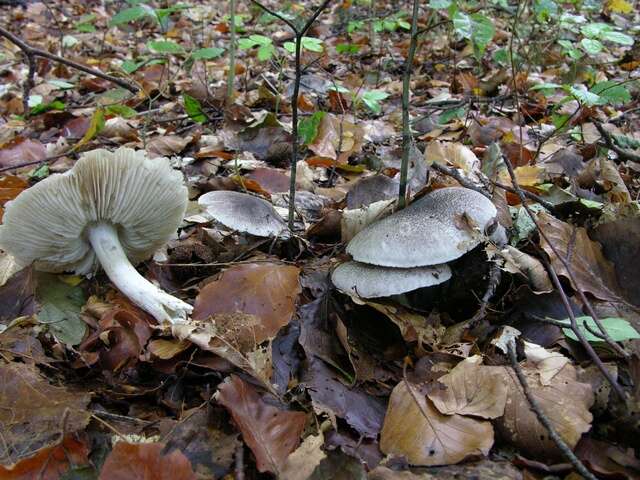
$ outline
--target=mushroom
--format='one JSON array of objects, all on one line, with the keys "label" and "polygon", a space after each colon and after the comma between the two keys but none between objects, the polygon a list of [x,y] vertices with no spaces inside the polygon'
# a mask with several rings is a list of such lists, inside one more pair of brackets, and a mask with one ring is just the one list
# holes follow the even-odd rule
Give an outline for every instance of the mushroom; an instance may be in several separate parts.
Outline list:
[{"label": "mushroom", "polygon": [[460,187],[437,189],[404,209],[368,226],[357,234],[349,243],[346,250],[356,261],[381,266],[405,268],[441,264],[456,259],[474,248],[481,242],[486,229],[495,222],[497,210],[490,200],[476,191]]},{"label": "mushroom", "polygon": [[92,274],[100,264],[117,288],[137,305],[161,322],[175,323],[186,320],[192,309],[191,305],[165,292],[141,276],[132,265],[147,259],[174,235],[183,218],[187,203],[187,191],[181,174],[170,167],[168,158],[148,159],[144,152],[121,147],[113,153],[103,149],[94,150],[83,155],[73,168],[65,173],[53,175],[26,190],[7,205],[0,231],[0,247],[14,256],[22,266],[33,264],[37,269],[50,272],[72,271],[80,275]]},{"label": "mushroom", "polygon": [[270,203],[258,197],[244,193],[232,191],[212,191],[201,196],[198,200],[199,205],[216,221],[228,228],[242,233],[246,233],[260,237],[271,237],[290,238],[290,232],[285,222]]},{"label": "mushroom", "polygon": [[426,267],[408,268],[398,268],[382,267],[351,261],[340,265],[332,272],[332,282],[340,290],[346,293],[363,298],[385,297],[404,293],[421,288],[437,285],[446,281],[451,277],[451,269],[446,264]]},{"label": "mushroom", "polygon": [[[460,187],[451,187],[437,190],[420,199],[404,209],[369,225],[356,234],[345,249],[355,261],[345,263],[337,267],[332,274],[332,281],[337,288],[346,293],[364,298],[379,297],[401,294],[424,287],[435,286],[450,279],[451,271],[447,263],[458,258],[474,248],[484,239],[485,232],[495,226],[497,210],[490,200],[478,192]],[[505,234],[499,227],[496,231]]]}]

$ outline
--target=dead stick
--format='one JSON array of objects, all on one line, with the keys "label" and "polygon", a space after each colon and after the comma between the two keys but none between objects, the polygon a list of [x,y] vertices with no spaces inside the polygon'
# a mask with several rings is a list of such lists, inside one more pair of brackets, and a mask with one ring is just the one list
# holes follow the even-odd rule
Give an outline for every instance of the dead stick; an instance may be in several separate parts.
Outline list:
[{"label": "dead stick", "polygon": [[516,375],[531,409],[535,414],[538,420],[547,430],[551,439],[552,439],[566,459],[570,462],[583,477],[589,480],[598,480],[584,465],[575,455],[571,449],[556,431],[530,390],[526,379],[518,362],[515,347],[515,340],[508,341],[508,351],[511,365]]},{"label": "dead stick", "polygon": [[34,57],[42,57],[94,76],[109,81],[126,89],[134,93],[138,93],[138,88],[126,81],[122,79],[106,74],[99,70],[94,69],[73,61],[34,47],[28,44],[21,39],[4,28],[0,27],[0,36],[4,37],[21,49],[27,57],[30,67]]},{"label": "dead stick", "polygon": [[605,130],[601,123],[594,121],[595,126],[603,138],[605,143],[609,149],[613,150],[617,154],[619,159],[625,161],[629,161],[637,163],[640,163],[640,156],[619,147],[615,143],[612,136],[609,132]]}]

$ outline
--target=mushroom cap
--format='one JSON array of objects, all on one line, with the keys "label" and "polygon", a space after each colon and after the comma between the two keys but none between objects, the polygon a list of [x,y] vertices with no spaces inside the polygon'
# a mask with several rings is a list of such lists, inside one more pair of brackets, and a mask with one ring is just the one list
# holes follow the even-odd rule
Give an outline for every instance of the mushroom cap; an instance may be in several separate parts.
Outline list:
[{"label": "mushroom cap", "polygon": [[72,271],[78,274],[89,274],[97,265],[97,260],[86,234],[87,227],[100,222],[106,222],[116,226],[121,244],[129,260],[134,264],[148,258],[174,235],[182,220],[187,206],[187,191],[181,173],[172,169],[167,158],[148,159],[144,152],[120,147],[116,152],[99,149],[88,152],[77,161],[73,168],[63,174],[52,175],[23,192],[7,205],[0,231],[0,247],[14,256],[23,265],[34,263],[37,269],[53,272]]},{"label": "mushroom cap", "polygon": [[261,237],[279,237],[288,238],[290,234],[287,225],[271,204],[265,200],[249,194],[232,191],[213,191],[200,196],[198,202],[216,221],[233,230]]},{"label": "mushroom cap", "polygon": [[437,285],[446,281],[451,277],[451,271],[448,265],[444,264],[426,267],[406,268],[395,268],[375,266],[352,261],[341,264],[333,271],[331,279],[334,285],[343,292],[363,298],[384,297],[408,292],[419,288]]},{"label": "mushroom cap", "polygon": [[[472,249],[480,243],[485,229],[496,217],[498,211],[490,200],[476,191],[460,187],[437,189],[404,209],[368,226],[357,234],[349,243],[346,250],[356,261],[374,265],[406,268],[441,264],[456,259]],[[473,232],[470,225],[479,231]]]}]

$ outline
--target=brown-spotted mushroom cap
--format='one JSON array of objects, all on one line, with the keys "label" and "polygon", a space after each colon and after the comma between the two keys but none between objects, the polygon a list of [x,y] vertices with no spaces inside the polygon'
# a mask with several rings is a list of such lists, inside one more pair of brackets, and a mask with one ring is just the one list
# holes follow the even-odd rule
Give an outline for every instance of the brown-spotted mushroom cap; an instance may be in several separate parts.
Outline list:
[{"label": "brown-spotted mushroom cap", "polygon": [[285,222],[270,203],[265,200],[249,194],[232,191],[213,191],[200,196],[198,202],[213,219],[232,230],[261,237],[276,237],[287,238],[291,235]]},{"label": "brown-spotted mushroom cap", "polygon": [[[23,265],[34,263],[36,268],[50,272],[72,271],[78,274],[88,274],[101,264],[113,282],[127,295],[126,289],[134,291],[134,296],[151,295],[153,285],[133,288],[133,274],[124,271],[134,270],[129,262],[136,263],[148,258],[170,238],[174,235],[183,218],[187,203],[187,191],[180,173],[171,168],[167,159],[148,159],[143,151],[121,148],[112,153],[101,148],[84,154],[69,172],[51,176],[23,192],[7,205],[0,231],[0,247],[10,253]],[[97,231],[105,232],[109,239],[102,259],[96,249]],[[136,282],[148,282],[136,272]],[[151,314],[167,319],[158,309]],[[190,306],[185,304],[181,306],[188,310]]]},{"label": "brown-spotted mushroom cap", "polygon": [[407,268],[397,268],[383,267],[351,261],[341,264],[333,271],[331,279],[334,285],[340,290],[351,295],[366,298],[386,297],[392,295],[400,294],[421,288],[437,285],[446,281],[451,277],[451,270],[446,264],[425,267]]},{"label": "brown-spotted mushroom cap", "polygon": [[478,245],[482,240],[485,229],[495,221],[497,210],[490,200],[476,191],[460,187],[452,187],[437,190],[416,201],[404,209],[368,226],[357,234],[349,243],[346,250],[356,261],[373,265],[404,268],[442,264],[458,258]]}]

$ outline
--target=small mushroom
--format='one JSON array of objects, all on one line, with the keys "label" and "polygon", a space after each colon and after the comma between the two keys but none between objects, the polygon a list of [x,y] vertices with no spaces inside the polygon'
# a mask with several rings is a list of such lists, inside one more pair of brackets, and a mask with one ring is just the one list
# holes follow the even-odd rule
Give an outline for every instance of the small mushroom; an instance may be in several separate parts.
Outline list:
[{"label": "small mushroom", "polygon": [[485,230],[495,222],[497,210],[490,200],[476,191],[460,187],[437,189],[404,209],[368,226],[357,234],[349,243],[346,250],[356,261],[379,266],[408,268],[444,264],[461,256],[474,248],[481,242]]},{"label": "small mushroom", "polygon": [[244,193],[232,191],[212,191],[201,196],[198,200],[199,205],[215,220],[228,228],[239,232],[261,237],[271,237],[290,238],[290,232],[285,222],[270,203],[258,197]]},{"label": "small mushroom", "polygon": [[187,191],[181,174],[170,167],[168,159],[148,159],[143,152],[121,147],[113,153],[103,149],[88,152],[66,173],[53,175],[21,193],[18,197],[7,205],[0,231],[0,247],[10,253],[24,266],[34,263],[36,269],[51,272],[71,271],[83,275],[92,273],[100,264],[114,284],[130,299],[161,322],[173,323],[185,320],[192,309],[191,305],[161,290],[138,273],[132,265],[147,259],[174,235],[183,218],[187,203]]},{"label": "small mushroom", "polygon": [[333,271],[331,279],[334,285],[340,290],[346,293],[363,298],[385,297],[405,293],[420,288],[433,286],[447,281],[451,276],[451,271],[448,265],[439,265],[426,267],[408,268],[399,268],[381,267],[352,261],[341,264]]}]

